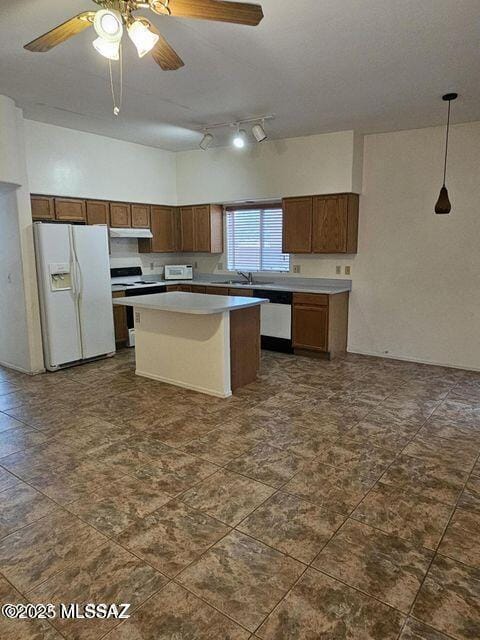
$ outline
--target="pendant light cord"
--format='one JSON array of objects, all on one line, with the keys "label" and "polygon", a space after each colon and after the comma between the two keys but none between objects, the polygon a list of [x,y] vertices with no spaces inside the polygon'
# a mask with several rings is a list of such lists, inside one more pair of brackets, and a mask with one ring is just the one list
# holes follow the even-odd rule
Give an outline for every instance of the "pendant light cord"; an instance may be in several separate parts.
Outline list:
[{"label": "pendant light cord", "polygon": [[109,60],[109,66],[110,84],[115,116],[119,115],[123,100],[123,63],[122,46],[120,43],[119,52],[119,82],[120,86],[119,95],[119,100],[117,105],[116,99],[112,67],[112,62],[113,61]]},{"label": "pendant light cord", "polygon": [[448,113],[447,120],[446,139],[445,152],[444,169],[444,173],[443,186],[447,185],[446,184],[447,161],[448,152],[449,138],[450,116],[451,104],[451,100],[449,100],[448,103]]}]

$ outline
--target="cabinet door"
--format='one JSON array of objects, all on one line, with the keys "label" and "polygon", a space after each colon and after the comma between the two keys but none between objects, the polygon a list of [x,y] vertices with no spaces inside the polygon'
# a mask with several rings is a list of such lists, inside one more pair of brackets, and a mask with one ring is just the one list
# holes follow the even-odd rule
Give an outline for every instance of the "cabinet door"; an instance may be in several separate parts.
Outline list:
[{"label": "cabinet door", "polygon": [[347,196],[318,196],[314,198],[313,215],[312,251],[315,253],[346,253],[347,249]]},{"label": "cabinet door", "polygon": [[210,207],[206,205],[204,206],[197,206],[193,208],[194,214],[194,251],[199,252],[211,252],[211,237],[210,214]]},{"label": "cabinet door", "polygon": [[229,291],[229,295],[232,296],[249,297],[253,297],[254,293],[252,289],[251,289],[230,288]]},{"label": "cabinet door", "polygon": [[32,218],[34,221],[53,220],[55,219],[54,199],[50,197],[33,195],[32,194],[31,199]]},{"label": "cabinet door", "polygon": [[183,292],[187,292],[191,293],[192,291],[192,286],[190,285],[178,285],[177,290],[178,291]]},{"label": "cabinet door", "polygon": [[86,202],[83,200],[67,198],[55,198],[55,216],[56,220],[67,222],[86,222]]},{"label": "cabinet door", "polygon": [[110,205],[110,226],[118,228],[127,228],[131,227],[131,204],[125,203],[111,202]]},{"label": "cabinet door", "polygon": [[182,252],[182,238],[181,217],[181,213],[179,208],[173,208],[174,230],[174,248],[175,252]]},{"label": "cabinet door", "polygon": [[151,226],[153,237],[151,241],[151,251],[163,253],[173,252],[176,250],[175,239],[175,230],[174,209],[170,207],[153,206],[151,209]]},{"label": "cabinet door", "polygon": [[194,242],[194,214],[193,207],[182,207],[180,211],[181,221],[181,251],[186,252],[193,252],[195,247]]},{"label": "cabinet door", "polygon": [[318,306],[298,305],[294,304],[293,309],[293,347],[299,349],[305,349],[324,352],[328,352],[328,306]]},{"label": "cabinet door", "polygon": [[131,223],[133,228],[142,228],[142,229],[150,227],[150,207],[147,205],[135,204],[131,204]]},{"label": "cabinet door", "polygon": [[87,225],[107,225],[109,220],[109,203],[102,201],[86,201],[86,207]]},{"label": "cabinet door", "polygon": [[310,197],[302,198],[290,198],[283,200],[283,253],[310,253],[312,250],[312,221],[313,199]]},{"label": "cabinet door", "polygon": [[[128,338],[128,332],[127,317],[126,308],[122,306],[118,306],[114,305],[113,309],[114,319],[115,339],[116,343],[123,343],[127,342]],[[120,292],[114,292],[112,295],[113,298],[118,298],[125,297],[125,293],[122,291]]]},{"label": "cabinet door", "polygon": [[207,286],[206,289],[206,293],[212,295],[225,295],[225,296],[229,295],[229,291],[228,288],[224,287]]},{"label": "cabinet door", "polygon": [[207,293],[207,289],[206,286],[194,285],[192,285],[191,288],[192,293],[205,294]]}]

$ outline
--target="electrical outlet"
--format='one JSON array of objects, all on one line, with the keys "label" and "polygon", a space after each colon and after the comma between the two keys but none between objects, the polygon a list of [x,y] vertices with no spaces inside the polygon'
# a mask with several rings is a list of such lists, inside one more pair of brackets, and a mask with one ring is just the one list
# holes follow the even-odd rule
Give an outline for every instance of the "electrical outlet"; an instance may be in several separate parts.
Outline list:
[{"label": "electrical outlet", "polygon": [[337,275],[341,275],[341,267],[342,266],[338,265],[336,267],[336,273]]},{"label": "electrical outlet", "polygon": [[135,312],[135,324],[140,324],[140,312]]},{"label": "electrical outlet", "polygon": [[349,266],[345,266],[345,275],[351,275],[351,267]]},{"label": "electrical outlet", "polygon": [[150,264],[150,270],[152,270],[153,272],[154,268],[154,264],[152,261]]},{"label": "electrical outlet", "polygon": [[223,263],[221,262],[220,261],[217,265],[217,269],[220,271],[223,271]]},{"label": "electrical outlet", "polygon": [[293,265],[293,273],[300,274],[301,272],[301,265]]}]

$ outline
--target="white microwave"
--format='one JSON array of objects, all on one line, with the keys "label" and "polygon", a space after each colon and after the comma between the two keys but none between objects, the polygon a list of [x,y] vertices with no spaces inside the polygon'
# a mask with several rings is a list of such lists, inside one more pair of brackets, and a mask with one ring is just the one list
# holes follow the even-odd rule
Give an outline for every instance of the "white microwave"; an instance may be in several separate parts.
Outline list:
[{"label": "white microwave", "polygon": [[165,280],[193,280],[193,267],[190,265],[165,265]]}]

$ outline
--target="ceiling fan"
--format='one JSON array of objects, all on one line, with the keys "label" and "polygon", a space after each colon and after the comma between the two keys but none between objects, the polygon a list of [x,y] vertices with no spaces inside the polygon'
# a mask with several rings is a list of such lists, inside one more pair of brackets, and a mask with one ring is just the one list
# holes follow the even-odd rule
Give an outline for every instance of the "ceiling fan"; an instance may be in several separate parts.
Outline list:
[{"label": "ceiling fan", "polygon": [[261,5],[221,0],[92,0],[102,8],[96,11],[84,11],[27,44],[24,48],[33,52],[46,52],[93,25],[98,37],[94,40],[93,45],[98,52],[110,60],[118,60],[121,40],[125,29],[136,47],[140,58],[150,52],[156,63],[164,70],[175,70],[184,66],[183,61],[163,37],[149,19],[142,16],[135,16],[134,12],[143,9],[149,9],[156,14],[174,17],[191,18],[255,26],[263,19],[263,13]]}]

